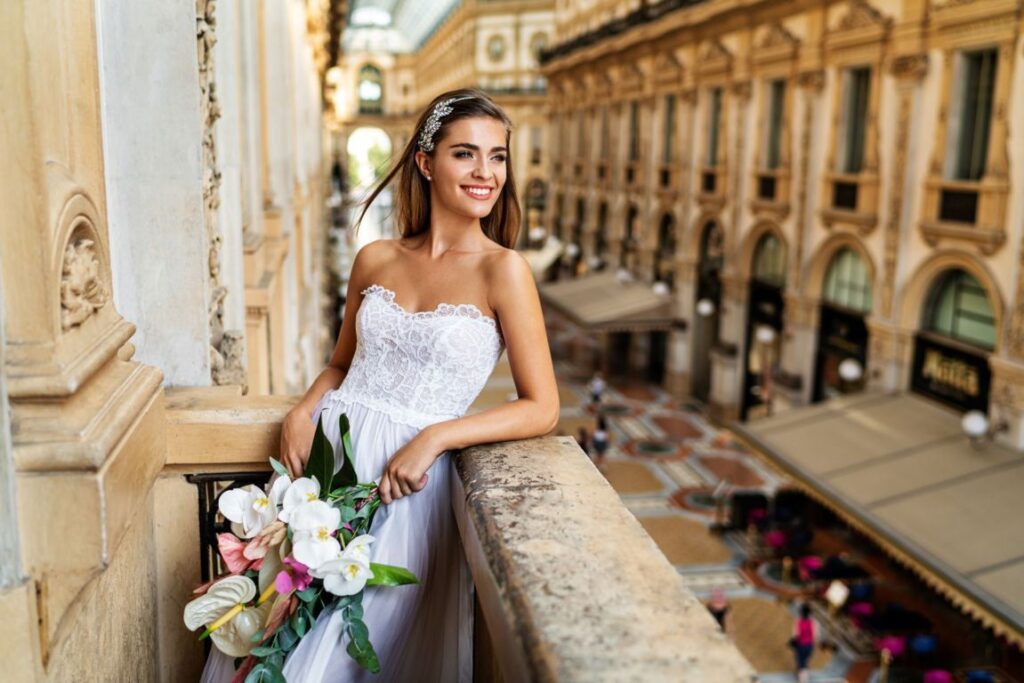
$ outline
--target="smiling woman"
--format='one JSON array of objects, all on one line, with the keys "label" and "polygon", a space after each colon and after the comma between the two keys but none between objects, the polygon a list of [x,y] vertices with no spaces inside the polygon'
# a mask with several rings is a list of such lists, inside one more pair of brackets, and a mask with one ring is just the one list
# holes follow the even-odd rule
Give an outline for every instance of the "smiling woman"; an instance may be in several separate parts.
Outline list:
[{"label": "smiling woman", "polygon": [[[393,168],[372,192],[362,212],[392,182],[398,240],[377,240],[360,249],[352,265],[342,328],[331,361],[283,422],[279,455],[293,477],[303,474],[318,421],[335,450],[340,442],[339,416],[349,420],[357,481],[374,483],[382,505],[372,521],[374,563],[405,567],[422,581],[383,593],[367,586],[359,608],[380,664],[379,681],[470,681],[472,676],[472,590],[450,503],[453,463],[460,450],[476,444],[519,440],[542,435],[555,428],[560,404],[538,294],[528,263],[513,249],[520,226],[520,209],[510,162],[510,120],[484,92],[459,89],[436,98],[420,117],[413,136]],[[284,661],[283,674],[290,683],[338,683],[370,679],[348,654],[352,647],[343,612],[325,610]],[[518,398],[472,415],[465,414],[506,351]],[[335,548],[331,523],[315,519],[319,542],[282,544],[282,553],[306,566],[328,561]],[[212,654],[203,681],[230,681],[234,669],[230,659]],[[273,514],[302,518],[285,503],[285,509]]]}]

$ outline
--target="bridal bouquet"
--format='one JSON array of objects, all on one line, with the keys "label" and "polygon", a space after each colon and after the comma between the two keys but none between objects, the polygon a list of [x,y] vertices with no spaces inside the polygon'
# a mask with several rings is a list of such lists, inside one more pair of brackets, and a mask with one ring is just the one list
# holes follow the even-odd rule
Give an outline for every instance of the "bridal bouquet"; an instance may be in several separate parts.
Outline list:
[{"label": "bridal bouquet", "polygon": [[365,586],[399,586],[418,582],[416,577],[405,569],[371,562],[373,537],[367,533],[380,502],[375,483],[357,483],[348,420],[343,413],[340,418],[341,467],[337,471],[334,451],[319,422],[303,477],[292,481],[282,463],[270,459],[277,476],[265,491],[253,485],[224,492],[218,502],[220,513],[232,523],[232,533],[218,534],[218,549],[231,574],[196,588],[198,596],[184,607],[184,622],[191,631],[206,626],[199,639],[209,638],[224,654],[243,659],[232,683],[283,683],[283,661],[324,610],[340,611],[349,640],[346,652],[363,667],[377,674],[380,668],[363,616],[362,597]]}]

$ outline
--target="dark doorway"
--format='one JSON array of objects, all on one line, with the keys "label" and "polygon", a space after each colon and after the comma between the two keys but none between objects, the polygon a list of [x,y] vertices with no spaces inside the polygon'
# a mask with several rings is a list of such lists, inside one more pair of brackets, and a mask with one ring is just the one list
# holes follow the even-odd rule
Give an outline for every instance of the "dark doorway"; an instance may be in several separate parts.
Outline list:
[{"label": "dark doorway", "polygon": [[[692,396],[706,403],[710,396],[711,374],[710,350],[718,342],[718,335],[721,301],[721,285],[720,276],[724,261],[722,231],[716,222],[707,222],[703,228],[700,244],[700,253],[697,270],[697,280],[692,341],[693,351],[690,376]],[[709,306],[705,313],[700,311]]]},{"label": "dark doorway", "polygon": [[[811,399],[815,402],[860,390],[864,384],[863,368],[866,368],[868,343],[868,331],[863,314],[859,312],[828,305],[823,303],[820,310],[820,321],[818,337],[818,349],[815,367],[815,382]],[[839,366],[846,359],[852,359],[858,362],[862,370],[862,377],[856,381],[846,381],[840,375]]]},{"label": "dark doorway", "polygon": [[[748,297],[748,310],[744,351],[744,378],[740,409],[740,419],[745,420],[755,408],[758,415],[771,414],[772,387],[774,370],[779,358],[784,307],[783,288],[786,277],[786,257],[784,244],[774,233],[766,233],[760,239],[754,251]],[[771,331],[771,340],[761,339],[757,331],[763,328]]]}]

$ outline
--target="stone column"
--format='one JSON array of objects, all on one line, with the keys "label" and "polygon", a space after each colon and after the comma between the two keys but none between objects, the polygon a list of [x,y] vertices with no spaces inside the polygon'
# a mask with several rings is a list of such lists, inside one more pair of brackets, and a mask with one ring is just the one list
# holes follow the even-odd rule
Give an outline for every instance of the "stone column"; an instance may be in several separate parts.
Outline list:
[{"label": "stone column", "polygon": [[[0,592],[0,624],[4,624],[4,679],[41,680],[44,675],[50,680],[156,680],[156,618],[152,592],[153,525],[152,485],[164,459],[162,372],[132,360],[134,328],[115,309],[103,143],[103,102],[116,102],[119,88],[101,73],[100,24],[105,39],[135,45],[133,37],[118,35],[108,7],[92,2],[43,3],[14,0],[0,4],[0,40],[5,56],[0,88],[7,95],[0,141],[7,162],[0,169],[0,252],[3,256],[4,330],[3,379],[8,399],[0,404],[12,422],[8,443],[6,418],[0,419],[0,472],[15,471],[21,572],[5,570]],[[166,11],[176,17],[163,29],[188,37],[183,49],[194,69],[194,28],[191,4]],[[174,269],[176,253],[170,252],[135,263],[135,268]],[[137,191],[146,191],[146,172],[130,180]],[[162,153],[167,149],[150,135],[144,142]],[[149,55],[167,68],[167,56],[158,51]],[[161,316],[144,299],[138,309]],[[138,93],[143,108],[152,89]],[[129,16],[136,8],[119,8]]]},{"label": "stone column", "polygon": [[712,369],[710,395],[710,412],[713,418],[722,421],[738,419],[740,411],[740,400],[743,387],[743,369],[742,356],[746,351],[744,346],[745,316],[747,302],[746,283],[740,280],[736,273],[728,273],[721,276],[722,290],[721,307],[719,319],[719,343],[711,352]]}]

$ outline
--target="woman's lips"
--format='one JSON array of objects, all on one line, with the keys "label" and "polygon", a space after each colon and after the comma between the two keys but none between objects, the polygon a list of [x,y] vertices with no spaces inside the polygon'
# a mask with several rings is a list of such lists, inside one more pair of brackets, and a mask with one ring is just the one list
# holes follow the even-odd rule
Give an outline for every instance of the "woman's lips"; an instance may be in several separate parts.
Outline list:
[{"label": "woman's lips", "polygon": [[466,194],[475,199],[482,200],[486,200],[490,198],[493,192],[493,188],[474,186],[461,186],[466,193]]}]

